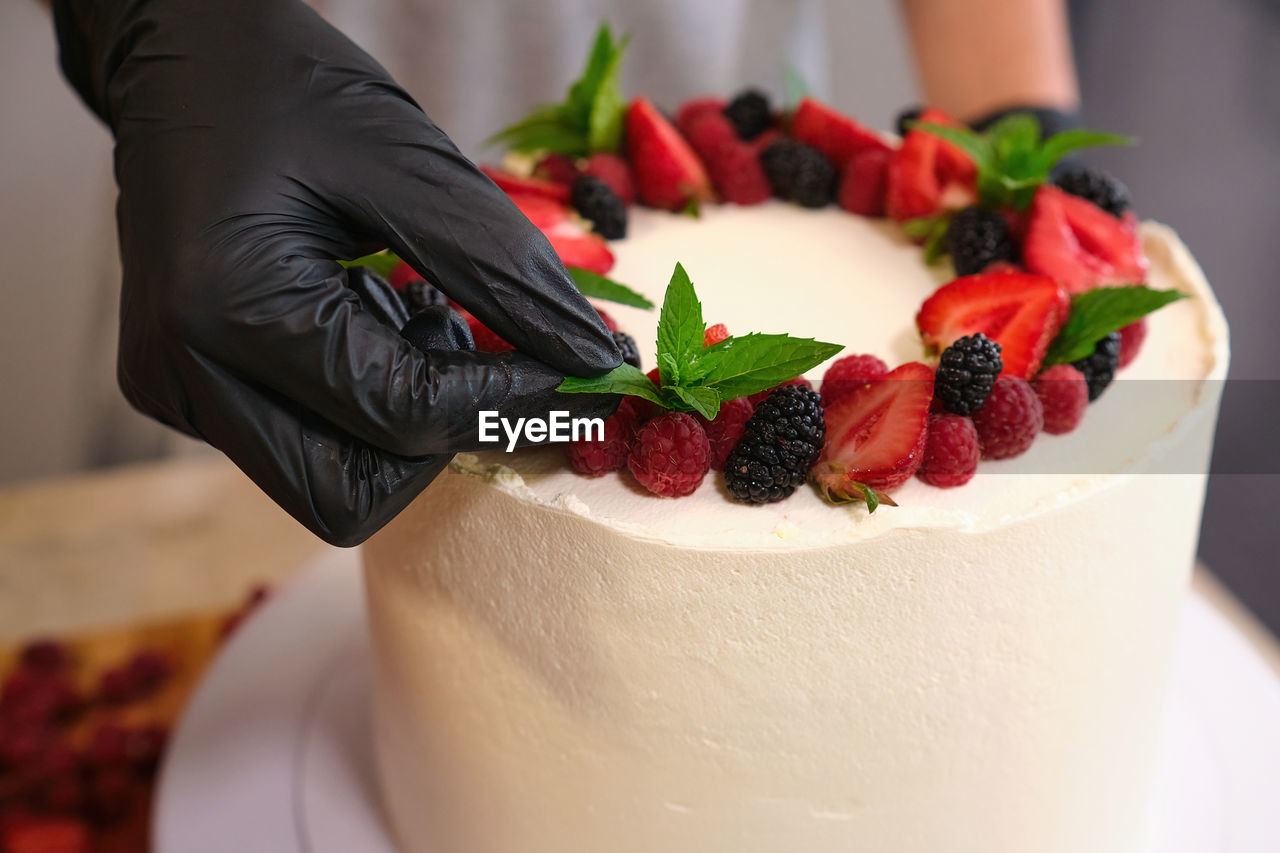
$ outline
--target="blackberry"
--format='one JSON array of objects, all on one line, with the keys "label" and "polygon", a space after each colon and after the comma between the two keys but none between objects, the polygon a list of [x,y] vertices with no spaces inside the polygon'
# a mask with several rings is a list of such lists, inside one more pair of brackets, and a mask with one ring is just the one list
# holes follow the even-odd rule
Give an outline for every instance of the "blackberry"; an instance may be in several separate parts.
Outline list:
[{"label": "blackberry", "polygon": [[753,139],[769,127],[772,122],[771,106],[768,96],[756,89],[747,89],[737,95],[725,108],[723,112],[735,129],[739,138],[746,140]]},{"label": "blackberry", "polygon": [[935,376],[935,396],[946,410],[957,415],[970,416],[983,406],[1003,368],[1000,345],[981,332],[958,339],[943,351]]},{"label": "blackberry", "polygon": [[819,396],[809,388],[797,384],[780,387],[758,405],[744,427],[742,436],[728,455],[724,468],[726,484],[732,497],[742,502],[759,504],[779,501],[789,496],[804,482],[822,450],[826,432],[826,428]]},{"label": "blackberry", "polygon": [[572,206],[581,216],[591,221],[595,232],[608,240],[625,238],[627,227],[627,212],[625,202],[601,179],[592,175],[581,175],[574,180],[571,186],[570,202]]},{"label": "blackberry", "polygon": [[447,305],[447,298],[441,291],[422,279],[414,279],[405,284],[398,294],[410,317],[430,307]]},{"label": "blackberry", "polygon": [[897,116],[895,120],[895,130],[900,137],[905,137],[909,130],[906,126],[908,122],[918,120],[923,112],[923,108],[919,106],[914,106],[902,110]]},{"label": "blackberry", "polygon": [[1004,261],[1015,263],[1019,260],[1019,252],[1007,222],[999,213],[975,205],[962,209],[953,215],[947,231],[947,244],[957,275],[962,276],[980,273],[993,262]]},{"label": "blackberry", "polygon": [[774,194],[783,199],[795,202],[805,207],[818,208],[829,204],[835,197],[836,177],[835,170],[825,156],[815,148],[792,139],[783,139],[769,145],[760,155],[760,161]]},{"label": "blackberry", "polygon": [[641,368],[641,360],[637,345],[634,339],[629,334],[619,331],[613,331],[612,337],[616,345],[622,354],[623,362],[631,365],[637,368]]},{"label": "blackberry", "polygon": [[1088,400],[1093,403],[1113,381],[1120,359],[1120,336],[1118,332],[1112,332],[1097,343],[1093,353],[1072,364],[1084,375],[1088,388]]},{"label": "blackberry", "polygon": [[1116,217],[1120,217],[1131,208],[1131,198],[1127,187],[1115,178],[1100,170],[1083,167],[1076,167],[1064,171],[1054,177],[1054,183],[1063,190],[1073,195],[1086,199]]}]

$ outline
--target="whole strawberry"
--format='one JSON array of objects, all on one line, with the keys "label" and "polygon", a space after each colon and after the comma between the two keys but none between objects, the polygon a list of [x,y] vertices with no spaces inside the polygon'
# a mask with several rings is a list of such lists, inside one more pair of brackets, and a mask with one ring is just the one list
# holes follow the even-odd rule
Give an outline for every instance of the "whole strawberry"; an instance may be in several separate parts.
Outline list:
[{"label": "whole strawberry", "polygon": [[1026,380],[1010,376],[1001,376],[996,382],[985,403],[972,417],[977,431],[982,457],[988,459],[1004,459],[1019,456],[1029,448],[1044,424],[1043,407],[1037,394]]},{"label": "whole strawberry", "polygon": [[693,493],[701,483],[710,467],[710,446],[704,429],[692,415],[681,412],[668,412],[652,419],[638,430],[628,458],[628,468],[639,483],[651,492],[663,497],[682,497]]}]

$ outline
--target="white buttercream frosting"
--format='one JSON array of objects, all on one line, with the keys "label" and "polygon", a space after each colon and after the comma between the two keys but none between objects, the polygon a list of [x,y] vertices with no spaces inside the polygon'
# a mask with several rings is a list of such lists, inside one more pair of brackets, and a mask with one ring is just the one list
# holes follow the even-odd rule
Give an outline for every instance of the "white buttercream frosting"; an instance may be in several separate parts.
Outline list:
[{"label": "white buttercream frosting", "polygon": [[[1194,296],[1154,315],[1142,354],[1123,376],[1179,382],[1117,384],[1089,409],[1081,429],[1065,437],[1042,435],[1023,458],[983,465],[973,483],[947,491],[911,481],[895,493],[899,508],[829,507],[809,488],[778,504],[752,508],[729,502],[715,476],[688,499],[655,499],[620,474],[587,480],[568,469],[561,448],[464,456],[364,550],[376,656],[375,740],[386,807],[405,853],[848,853],[1136,853],[1142,846],[1143,808],[1178,603],[1192,562],[1217,399],[1227,360],[1226,324],[1199,270],[1170,230],[1150,223],[1142,228],[1156,287],[1175,287]],[[885,226],[835,211],[813,212],[773,205],[706,210],[701,221],[637,210],[613,275],[658,299],[677,259],[690,271],[711,321],[738,331],[780,331],[838,342],[893,363],[920,357],[913,312],[947,273],[924,268],[918,251]],[[606,305],[651,360],[654,314]]]}]

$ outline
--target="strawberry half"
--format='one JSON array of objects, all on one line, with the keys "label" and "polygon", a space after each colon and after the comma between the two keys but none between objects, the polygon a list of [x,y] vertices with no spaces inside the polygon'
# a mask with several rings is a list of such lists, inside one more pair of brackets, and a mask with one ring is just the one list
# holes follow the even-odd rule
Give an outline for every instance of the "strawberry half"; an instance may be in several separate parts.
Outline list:
[{"label": "strawberry half", "polygon": [[897,487],[912,477],[920,466],[926,441],[929,410],[934,388],[934,373],[926,364],[910,362],[895,369],[882,378],[868,382],[837,400],[824,412],[828,436],[823,452],[813,470],[813,479],[829,498],[836,501],[865,499],[865,489],[884,491]]},{"label": "strawberry half", "polygon": [[1148,264],[1137,233],[1136,220],[1132,213],[1118,219],[1085,199],[1070,194],[1046,183],[1038,189],[1032,203],[1023,250],[1024,264],[1028,270],[1052,277],[1073,295],[1096,287],[1143,283],[1147,277]]},{"label": "strawberry half", "polygon": [[540,229],[548,229],[568,220],[570,212],[568,206],[544,196],[527,193],[511,192],[509,197],[534,226]]},{"label": "strawberry half", "polygon": [[571,232],[554,230],[544,232],[563,263],[567,266],[579,267],[605,276],[613,267],[615,260],[604,239],[593,233]]},{"label": "strawberry half", "polygon": [[819,150],[838,170],[842,170],[853,154],[867,150],[891,151],[891,146],[875,132],[826,105],[810,97],[803,97],[798,104],[791,121],[791,136]]},{"label": "strawberry half", "polygon": [[570,189],[567,185],[537,178],[522,178],[498,168],[482,165],[479,169],[505,192],[509,194],[525,194],[541,196],[565,204],[569,203]]},{"label": "strawberry half", "polygon": [[[970,158],[959,148],[923,130],[916,129],[908,132],[902,144],[894,153],[889,165],[886,207],[889,216],[899,222],[935,215],[945,209],[963,207],[975,200],[976,169]],[[946,114],[929,108],[920,115],[919,121],[952,126],[960,126]]]},{"label": "strawberry half", "polygon": [[700,160],[682,136],[648,99],[638,96],[628,107],[625,120],[626,140],[637,196],[643,203],[656,208],[678,211],[693,203],[711,201],[713,197],[711,182]]},{"label": "strawberry half", "polygon": [[1051,342],[1065,321],[1069,308],[1069,296],[1054,280],[1046,276],[1016,272],[989,272],[959,278],[940,288],[924,302],[915,319],[926,347],[939,353],[960,337],[980,332],[1000,344],[1004,374],[1029,379],[1035,375]]}]

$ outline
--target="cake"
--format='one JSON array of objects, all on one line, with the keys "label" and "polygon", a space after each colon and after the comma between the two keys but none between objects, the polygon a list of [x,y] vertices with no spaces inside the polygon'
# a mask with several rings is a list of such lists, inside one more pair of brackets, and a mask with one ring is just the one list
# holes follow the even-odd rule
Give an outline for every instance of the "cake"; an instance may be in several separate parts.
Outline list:
[{"label": "cake", "polygon": [[[1144,849],[1146,806],[1176,626],[1194,555],[1220,386],[1228,356],[1226,324],[1205,278],[1172,229],[1144,222],[1137,231],[1150,266],[1147,285],[1190,295],[1153,315],[1139,356],[1069,435],[1042,435],[1016,459],[984,460],[970,483],[945,490],[912,478],[892,493],[897,506],[833,505],[809,486],[776,503],[749,505],[730,500],[721,477],[709,475],[688,498],[659,499],[621,473],[588,479],[568,467],[563,446],[461,455],[416,501],[363,548],[374,657],[374,741],[385,812],[403,853],[846,853],[1137,853]],[[915,312],[955,272],[921,263],[920,250],[893,222],[770,201],[746,206],[705,204],[698,219],[633,206],[609,275],[658,301],[677,260],[691,275],[711,321],[735,331],[782,331],[842,343],[895,364],[921,358]],[[639,341],[643,365],[653,365],[653,312],[611,305],[608,312]]]}]

